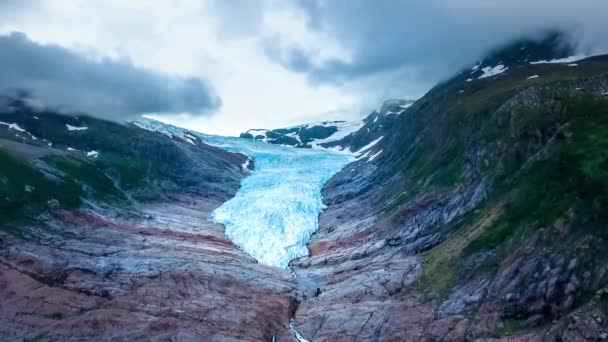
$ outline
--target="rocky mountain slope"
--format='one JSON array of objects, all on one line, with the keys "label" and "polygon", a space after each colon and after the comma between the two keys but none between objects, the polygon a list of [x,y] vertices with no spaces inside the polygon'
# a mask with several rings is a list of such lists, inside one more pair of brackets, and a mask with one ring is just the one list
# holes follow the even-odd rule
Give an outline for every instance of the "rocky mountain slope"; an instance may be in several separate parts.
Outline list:
[{"label": "rocky mountain slope", "polygon": [[116,340],[212,340],[233,341],[250,340],[269,341],[273,335],[286,340],[292,336],[287,326],[295,306],[295,283],[287,271],[258,264],[225,237],[223,226],[208,222],[209,213],[236,193],[242,177],[250,173],[243,166],[248,158],[206,145],[194,136],[171,136],[142,129],[134,125],[122,125],[85,116],[68,116],[30,107],[23,99],[6,98],[0,114],[0,221],[0,335],[3,341]]},{"label": "rocky mountain slope", "polygon": [[[322,193],[329,208],[320,216],[320,228],[309,244],[311,255],[291,263],[305,297],[295,313],[294,325],[308,340],[415,341],[466,341],[490,339],[514,341],[594,341],[608,338],[608,280],[607,227],[608,183],[606,145],[608,137],[608,56],[599,56],[574,62],[570,59],[562,63],[511,63],[509,68],[491,76],[472,79],[461,74],[435,88],[400,115],[393,128],[372,150],[383,151],[374,161],[355,161],[330,180]],[[509,56],[510,48],[494,55]],[[478,65],[466,73],[477,72]]]}]

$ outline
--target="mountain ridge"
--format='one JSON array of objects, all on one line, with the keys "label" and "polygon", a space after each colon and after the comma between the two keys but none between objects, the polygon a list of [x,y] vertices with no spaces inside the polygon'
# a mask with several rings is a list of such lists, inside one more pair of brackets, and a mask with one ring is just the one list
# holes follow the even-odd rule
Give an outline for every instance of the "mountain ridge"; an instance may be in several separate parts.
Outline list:
[{"label": "mountain ridge", "polygon": [[382,137],[382,132],[391,126],[397,115],[402,113],[415,102],[411,100],[391,99],[383,102],[379,111],[373,111],[360,121],[326,121],[270,130],[264,129],[252,129],[240,134],[241,138],[258,140],[274,144],[286,146],[293,146],[299,148],[323,148],[348,153],[365,152],[365,146]]}]

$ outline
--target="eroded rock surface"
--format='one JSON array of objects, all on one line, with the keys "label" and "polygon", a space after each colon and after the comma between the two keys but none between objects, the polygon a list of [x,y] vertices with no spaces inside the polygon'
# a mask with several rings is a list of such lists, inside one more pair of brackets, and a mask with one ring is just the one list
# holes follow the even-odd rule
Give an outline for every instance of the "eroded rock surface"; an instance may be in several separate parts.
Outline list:
[{"label": "eroded rock surface", "polygon": [[291,337],[286,325],[295,308],[296,288],[291,275],[284,270],[260,265],[235,247],[224,235],[222,226],[206,222],[209,211],[221,203],[186,196],[172,199],[171,204],[163,203],[145,206],[135,215],[128,212],[93,212],[85,209],[74,213],[60,212],[43,226],[31,226],[23,231],[29,237],[24,241],[3,233],[1,237],[3,248],[0,270],[0,297],[5,298],[0,305],[0,335],[10,340],[61,340],[76,339],[99,340],[177,340],[270,341],[273,335]]}]

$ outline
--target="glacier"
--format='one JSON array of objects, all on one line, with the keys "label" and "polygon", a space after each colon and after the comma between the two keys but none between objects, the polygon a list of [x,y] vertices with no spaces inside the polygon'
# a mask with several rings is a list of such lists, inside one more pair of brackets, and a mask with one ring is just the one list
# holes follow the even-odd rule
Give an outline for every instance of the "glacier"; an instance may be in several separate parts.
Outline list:
[{"label": "glacier", "polygon": [[291,260],[308,255],[307,244],[311,236],[318,229],[318,217],[324,207],[321,192],[325,182],[355,158],[351,155],[316,149],[300,149],[269,144],[257,141],[233,137],[224,137],[191,132],[206,143],[229,151],[241,153],[253,159],[254,171],[242,181],[241,187],[234,197],[212,212],[211,219],[224,225],[226,234],[237,246],[263,264],[286,268]]},{"label": "glacier", "polygon": [[306,149],[275,145],[255,140],[232,137],[209,135],[188,130],[149,119],[141,119],[131,123],[141,128],[158,132],[173,138],[179,138],[193,144],[195,139],[199,139],[205,143],[228,151],[240,153],[250,157],[242,166],[246,170],[253,159],[254,171],[242,181],[241,186],[235,196],[212,212],[211,220],[225,225],[225,235],[234,242],[239,248],[253,257],[259,262],[266,265],[287,268],[291,260],[308,255],[307,243],[312,235],[318,228],[318,217],[324,207],[321,191],[325,183],[348,163],[357,159],[355,153],[336,152],[324,149]]}]

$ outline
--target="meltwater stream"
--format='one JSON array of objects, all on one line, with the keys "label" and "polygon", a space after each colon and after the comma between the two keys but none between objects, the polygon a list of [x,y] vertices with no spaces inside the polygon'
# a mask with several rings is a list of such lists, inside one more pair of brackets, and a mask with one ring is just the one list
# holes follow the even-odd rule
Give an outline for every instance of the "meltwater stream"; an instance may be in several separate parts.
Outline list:
[{"label": "meltwater stream", "polygon": [[291,147],[283,147],[245,139],[197,134],[204,142],[227,150],[244,154],[253,159],[255,168],[251,175],[242,181],[241,187],[234,197],[212,212],[212,220],[224,224],[226,228],[226,235],[240,248],[263,264],[287,268],[290,261],[308,254],[307,243],[318,227],[318,217],[324,206],[322,202],[321,191],[324,184],[347,163],[353,160],[351,156],[318,149],[299,149]]}]

